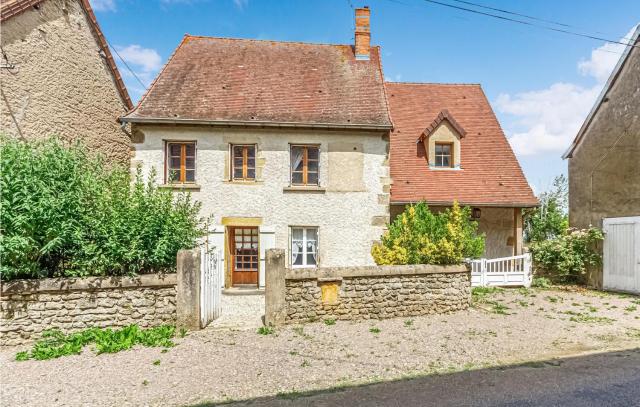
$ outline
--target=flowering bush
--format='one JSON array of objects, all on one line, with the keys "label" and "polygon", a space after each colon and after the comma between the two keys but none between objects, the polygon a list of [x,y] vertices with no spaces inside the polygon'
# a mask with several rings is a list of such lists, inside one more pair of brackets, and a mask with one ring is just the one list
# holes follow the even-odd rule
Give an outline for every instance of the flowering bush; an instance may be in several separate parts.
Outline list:
[{"label": "flowering bush", "polygon": [[375,262],[380,265],[415,264],[457,264],[462,263],[464,258],[473,258],[480,257],[484,251],[484,235],[477,235],[477,222],[471,220],[469,207],[461,208],[456,201],[452,208],[436,214],[430,211],[426,203],[422,202],[408,207],[389,227],[388,231],[382,236],[381,243],[373,245],[372,254]]},{"label": "flowering bush", "polygon": [[566,233],[554,239],[533,242],[530,247],[533,259],[540,271],[558,281],[565,282],[576,282],[587,272],[587,267],[601,264],[601,256],[595,251],[595,244],[604,238],[602,231],[596,227],[587,229],[568,229]]}]

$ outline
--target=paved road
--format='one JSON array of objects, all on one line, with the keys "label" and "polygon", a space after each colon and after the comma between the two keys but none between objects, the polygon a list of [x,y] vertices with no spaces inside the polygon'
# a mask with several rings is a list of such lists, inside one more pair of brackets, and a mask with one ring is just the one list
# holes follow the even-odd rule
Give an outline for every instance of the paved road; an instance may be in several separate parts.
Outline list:
[{"label": "paved road", "polygon": [[440,376],[435,376],[349,388],[338,391],[319,392],[287,398],[281,397],[257,399],[231,404],[235,406],[384,406],[524,406],[574,406],[587,407],[622,406],[626,407],[640,406],[640,348],[630,351],[616,352],[562,359],[505,368],[477,370]]}]

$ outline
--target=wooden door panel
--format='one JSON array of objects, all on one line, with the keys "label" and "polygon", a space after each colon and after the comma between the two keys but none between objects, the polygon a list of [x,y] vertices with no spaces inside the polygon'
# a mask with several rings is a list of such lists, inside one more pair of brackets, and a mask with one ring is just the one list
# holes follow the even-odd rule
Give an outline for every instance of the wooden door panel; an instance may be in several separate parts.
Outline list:
[{"label": "wooden door panel", "polygon": [[257,227],[235,227],[230,230],[231,247],[232,284],[258,284],[258,249],[259,236]]}]

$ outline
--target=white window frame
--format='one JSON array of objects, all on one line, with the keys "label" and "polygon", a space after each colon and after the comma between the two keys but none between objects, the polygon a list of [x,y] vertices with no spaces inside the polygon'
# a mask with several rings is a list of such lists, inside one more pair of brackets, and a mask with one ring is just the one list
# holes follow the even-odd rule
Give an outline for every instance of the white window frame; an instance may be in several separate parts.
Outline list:
[{"label": "white window frame", "polygon": [[[290,226],[289,256],[289,260],[292,268],[300,269],[301,268],[315,268],[319,267],[319,227],[315,226]],[[303,250],[301,254],[302,256],[302,265],[294,265],[293,256],[293,233],[294,229],[302,229],[303,233],[303,237],[302,244]],[[310,254],[307,251],[307,231],[313,228],[316,232],[316,245],[315,250],[316,256],[316,264],[307,264],[307,254]]]}]

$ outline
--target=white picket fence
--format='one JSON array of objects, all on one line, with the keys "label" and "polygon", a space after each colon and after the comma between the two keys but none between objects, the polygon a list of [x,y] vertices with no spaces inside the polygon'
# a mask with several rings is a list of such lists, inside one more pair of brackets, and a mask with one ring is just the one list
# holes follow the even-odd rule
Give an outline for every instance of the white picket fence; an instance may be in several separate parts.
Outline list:
[{"label": "white picket fence", "polygon": [[208,324],[219,317],[221,313],[221,304],[223,269],[221,252],[215,246],[207,248],[206,245],[201,248],[201,264],[200,299],[200,324],[202,328],[206,327]]},{"label": "white picket fence", "polygon": [[470,261],[472,267],[471,276],[471,284],[473,287],[480,286],[519,286],[530,287],[532,280],[532,267],[531,254],[527,253],[522,255],[491,259],[478,259]]}]

